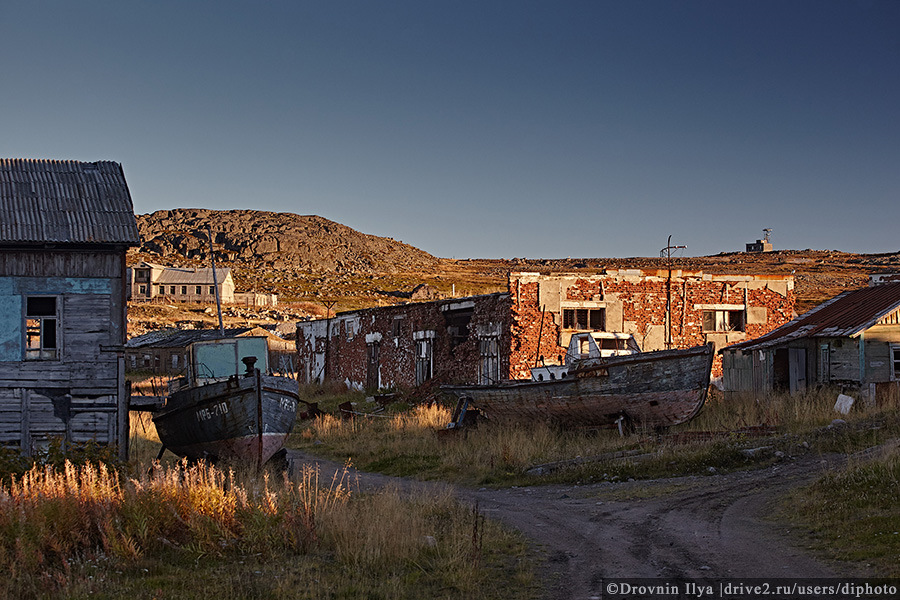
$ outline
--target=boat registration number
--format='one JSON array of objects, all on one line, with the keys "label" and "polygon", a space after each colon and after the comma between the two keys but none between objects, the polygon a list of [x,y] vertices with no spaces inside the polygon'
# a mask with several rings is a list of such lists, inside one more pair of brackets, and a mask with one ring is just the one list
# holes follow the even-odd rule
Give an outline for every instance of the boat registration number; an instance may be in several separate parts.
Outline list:
[{"label": "boat registration number", "polygon": [[223,415],[228,412],[228,404],[225,402],[221,402],[206,408],[198,409],[196,413],[197,420],[201,422],[209,420],[215,417]]}]

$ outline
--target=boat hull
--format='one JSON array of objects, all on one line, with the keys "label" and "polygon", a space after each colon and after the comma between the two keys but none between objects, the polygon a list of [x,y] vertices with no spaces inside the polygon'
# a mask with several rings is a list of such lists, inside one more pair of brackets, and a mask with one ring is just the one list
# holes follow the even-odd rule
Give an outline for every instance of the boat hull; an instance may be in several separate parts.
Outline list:
[{"label": "boat hull", "polygon": [[480,409],[488,419],[500,421],[547,421],[566,427],[599,427],[611,425],[623,417],[637,425],[653,427],[671,426],[690,420],[699,412],[705,401],[709,384],[713,353],[711,345],[683,350],[669,350],[586,361],[573,367],[567,378],[541,382],[526,381],[484,386],[442,386],[443,390],[468,401],[469,405]]},{"label": "boat hull", "polygon": [[299,402],[298,387],[295,380],[289,378],[261,375],[257,376],[232,377],[225,381],[214,382],[177,391],[171,394],[164,408],[152,417],[163,445],[177,455],[191,459],[215,459],[237,460],[262,464],[281,449],[295,422]]}]

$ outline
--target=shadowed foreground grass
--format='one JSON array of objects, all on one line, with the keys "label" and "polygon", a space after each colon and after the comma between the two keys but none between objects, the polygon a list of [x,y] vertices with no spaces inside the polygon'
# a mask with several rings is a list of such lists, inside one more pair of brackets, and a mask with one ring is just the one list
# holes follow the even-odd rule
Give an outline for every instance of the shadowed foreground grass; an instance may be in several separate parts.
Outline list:
[{"label": "shadowed foreground grass", "polygon": [[810,546],[832,558],[872,564],[879,576],[900,577],[900,513],[897,509],[897,499],[900,495],[900,449],[895,445],[880,456],[866,460],[853,460],[846,468],[826,474],[813,484],[791,494],[782,511],[783,515],[808,530]]},{"label": "shadowed foreground grass", "polygon": [[250,478],[203,464],[162,467],[140,477],[127,477],[104,466],[66,464],[63,469],[36,467],[0,488],[0,566],[7,576],[0,580],[0,596],[7,598],[65,597],[70,598],[487,598],[530,597],[533,584],[522,541],[455,501],[448,493],[406,497],[391,489],[372,494],[358,494],[345,474],[321,483],[315,470],[305,470],[298,481]]}]

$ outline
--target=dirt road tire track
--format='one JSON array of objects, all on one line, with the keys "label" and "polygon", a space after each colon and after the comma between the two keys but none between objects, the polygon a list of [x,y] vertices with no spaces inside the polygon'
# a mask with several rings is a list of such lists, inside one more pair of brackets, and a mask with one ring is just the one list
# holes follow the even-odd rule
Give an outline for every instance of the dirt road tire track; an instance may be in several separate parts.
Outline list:
[{"label": "dirt road tire track", "polygon": [[[695,476],[648,481],[570,486],[541,486],[495,490],[455,488],[459,499],[477,504],[483,513],[521,531],[536,544],[545,559],[542,568],[546,599],[584,600],[600,597],[603,578],[615,577],[652,578],[701,580],[705,578],[796,577],[809,578],[870,575],[853,566],[826,563],[812,556],[801,547],[802,540],[768,518],[778,500],[792,488],[811,481],[828,469],[845,461],[842,456],[821,457],[810,455],[758,470],[702,477]],[[361,489],[373,489],[386,485],[397,485],[406,491],[447,485],[442,483],[430,483],[357,472]],[[342,468],[340,464],[290,451],[293,465],[316,464],[324,474]]]}]

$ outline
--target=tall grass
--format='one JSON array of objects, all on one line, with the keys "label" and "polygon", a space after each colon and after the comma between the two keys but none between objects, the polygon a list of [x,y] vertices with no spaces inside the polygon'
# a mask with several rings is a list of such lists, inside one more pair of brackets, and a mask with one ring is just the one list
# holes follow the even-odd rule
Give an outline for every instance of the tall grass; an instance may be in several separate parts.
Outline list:
[{"label": "tall grass", "polygon": [[443,585],[484,580],[485,574],[473,560],[464,511],[449,495],[404,499],[393,489],[367,496],[355,493],[346,472],[320,483],[318,471],[306,468],[297,480],[244,477],[203,463],[192,465],[182,462],[172,467],[160,467],[136,477],[126,477],[102,465],[36,467],[0,489],[0,568],[8,574],[0,583],[0,597],[22,598],[82,591],[89,585],[78,579],[84,561],[111,561],[105,575],[110,582],[132,565],[181,557],[180,561],[227,560],[249,557],[306,557],[327,565],[334,560],[352,573],[408,575],[411,570]]},{"label": "tall grass", "polygon": [[[868,407],[858,402],[849,415],[837,414],[833,408],[839,390],[825,389],[792,396],[780,394],[758,399],[748,395],[726,400],[714,394],[696,418],[667,432],[688,434],[670,437],[651,430],[639,429],[622,438],[616,430],[582,431],[562,430],[546,423],[508,424],[482,423],[477,429],[453,434],[442,430],[452,414],[448,408],[437,406],[418,406],[387,418],[361,418],[345,421],[326,416],[304,426],[289,443],[340,459],[351,458],[358,467],[391,475],[446,479],[469,485],[531,483],[525,472],[534,465],[614,455],[626,451],[657,454],[657,460],[634,465],[635,460],[603,459],[597,468],[576,468],[553,477],[553,481],[595,479],[604,475],[624,477],[653,477],[666,475],[666,465],[674,465],[670,474],[714,472],[709,467],[728,470],[770,462],[771,454],[747,461],[740,449],[762,443],[739,430],[762,426],[774,429],[777,439],[765,443],[788,446],[802,437],[821,450],[850,452],[879,443],[891,435],[900,435],[900,419],[895,406]],[[848,429],[825,429],[837,417],[849,422]],[[687,447],[683,440],[695,440]]]}]

